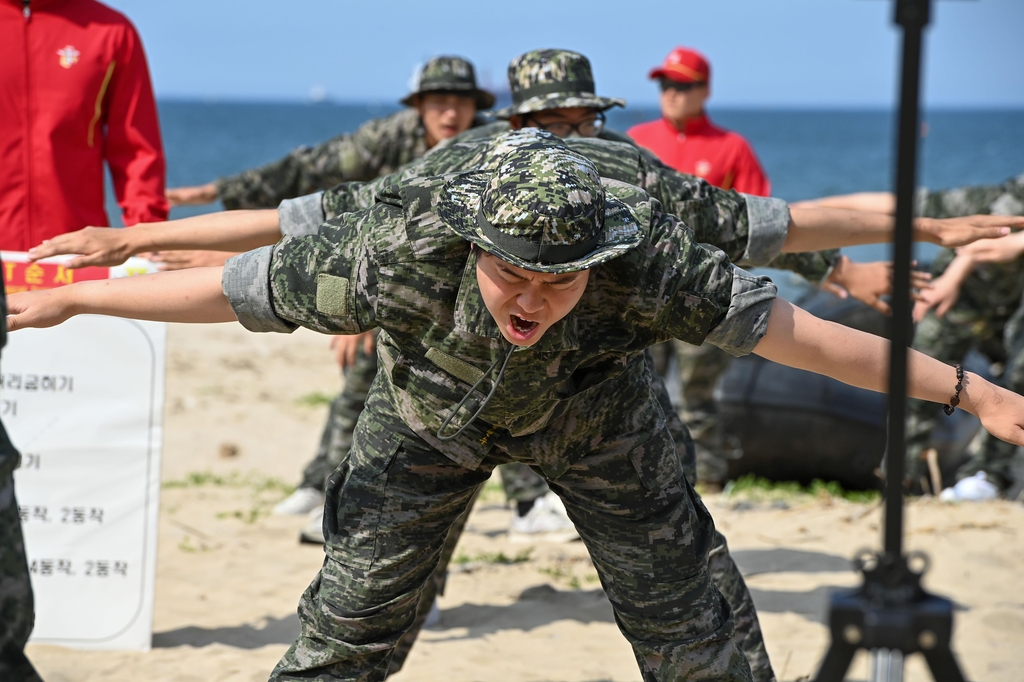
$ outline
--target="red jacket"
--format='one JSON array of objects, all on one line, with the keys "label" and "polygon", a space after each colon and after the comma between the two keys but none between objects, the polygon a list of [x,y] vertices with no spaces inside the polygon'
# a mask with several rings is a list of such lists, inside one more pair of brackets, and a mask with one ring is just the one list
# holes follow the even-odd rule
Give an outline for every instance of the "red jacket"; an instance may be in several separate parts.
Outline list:
[{"label": "red jacket", "polygon": [[702,177],[710,183],[724,189],[734,189],[743,193],[764,196],[770,195],[770,183],[748,142],[739,134],[717,127],[703,115],[697,119],[688,121],[683,131],[679,131],[674,125],[664,119],[637,125],[628,130],[628,135],[640,145],[652,151],[665,164],[681,172]]},{"label": "red jacket", "polygon": [[32,0],[27,6],[20,0],[0,0],[0,142],[0,250],[26,250],[48,238],[87,226],[110,225],[104,208],[103,159],[107,160],[125,224],[166,219],[169,210],[165,197],[165,165],[154,98],[141,42],[132,24],[121,14],[93,0]]}]

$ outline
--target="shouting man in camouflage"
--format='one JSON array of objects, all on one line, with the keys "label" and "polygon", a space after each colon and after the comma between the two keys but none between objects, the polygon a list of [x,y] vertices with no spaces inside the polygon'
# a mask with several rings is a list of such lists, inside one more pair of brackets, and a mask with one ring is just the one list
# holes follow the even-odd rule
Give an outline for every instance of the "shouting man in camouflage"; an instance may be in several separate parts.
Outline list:
[{"label": "shouting man in camouflage", "polygon": [[[421,587],[436,564],[449,529],[497,464],[516,460],[537,468],[564,502],[588,548],[645,680],[752,679],[747,660],[733,643],[731,609],[708,579],[707,560],[714,525],[684,476],[642,350],[672,336],[697,344],[707,339],[735,354],[751,353],[881,391],[888,348],[883,340],[814,318],[776,297],[774,285],[731,266],[723,252],[696,244],[692,233],[638,187],[611,180],[602,183],[592,161],[548,138],[514,148],[497,161],[496,169],[400,182],[381,192],[373,208],[333,218],[312,236],[296,238],[234,258],[226,266],[72,286],[11,297],[10,328],[49,326],[84,312],[184,322],[240,321],[254,331],[290,331],[300,324],[326,333],[354,334],[379,326],[381,367],[348,457],[332,475],[328,489],[326,562],[300,603],[302,634],[273,672],[274,680],[381,680],[387,675],[391,650],[413,621]],[[960,405],[979,416],[991,433],[1015,443],[1024,443],[1024,399],[968,373]],[[955,378],[950,367],[915,353],[910,360],[909,393],[923,400],[946,401]]]}]

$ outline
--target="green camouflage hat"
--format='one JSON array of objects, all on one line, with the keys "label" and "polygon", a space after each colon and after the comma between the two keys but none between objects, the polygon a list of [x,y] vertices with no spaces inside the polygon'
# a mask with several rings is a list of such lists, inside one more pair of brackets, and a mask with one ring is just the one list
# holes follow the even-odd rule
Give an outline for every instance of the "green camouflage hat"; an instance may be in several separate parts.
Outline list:
[{"label": "green camouflage hat", "polygon": [[521,146],[506,154],[498,163],[496,171],[473,171],[457,175],[447,182],[438,209],[439,217],[456,233],[505,261],[531,271],[559,273],[583,270],[619,256],[640,243],[643,234],[630,207],[604,192],[598,171],[590,160],[551,139],[543,139]]},{"label": "green camouflage hat", "polygon": [[407,106],[413,106],[415,97],[423,93],[441,91],[463,94],[474,97],[478,111],[491,108],[495,102],[494,94],[477,87],[474,68],[471,62],[463,58],[455,56],[438,56],[431,59],[417,70],[410,87],[411,92],[399,102]]},{"label": "green camouflage hat", "polygon": [[531,113],[550,109],[583,107],[603,111],[616,106],[625,107],[625,100],[597,96],[594,92],[594,80],[589,60],[581,54],[567,50],[548,49],[531,51],[513,59],[508,68],[508,75],[513,104],[494,113],[497,118],[507,119],[513,115]]}]

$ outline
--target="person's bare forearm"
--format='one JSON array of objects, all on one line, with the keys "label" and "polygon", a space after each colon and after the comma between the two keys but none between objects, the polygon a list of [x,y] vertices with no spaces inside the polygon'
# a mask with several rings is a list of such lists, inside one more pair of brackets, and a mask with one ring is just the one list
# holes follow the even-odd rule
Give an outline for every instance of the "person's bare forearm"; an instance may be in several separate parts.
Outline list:
[{"label": "person's bare forearm", "polygon": [[830,196],[812,200],[796,202],[790,206],[804,207],[833,208],[872,212],[890,215],[895,214],[895,196],[890,192],[862,192],[850,194]]},{"label": "person's bare forearm", "polygon": [[[781,250],[785,252],[804,252],[891,241],[894,227],[894,217],[877,213],[827,208],[806,208],[791,205],[788,232]],[[920,217],[913,220],[913,239],[948,247],[958,247],[982,239],[997,238],[1009,234],[1011,228],[1024,227],[1024,217],[977,215],[960,218],[940,219]]]},{"label": "person's bare forearm", "polygon": [[977,264],[973,258],[968,254],[964,253],[962,254],[957,254],[945,269],[941,277],[959,289],[974,270]]},{"label": "person's bare forearm", "polygon": [[126,231],[125,235],[130,241],[132,255],[146,252],[180,250],[205,250],[235,252],[243,252],[275,243],[281,239],[277,209],[245,210],[217,212],[155,224],[140,224]]},{"label": "person's bare forearm", "polygon": [[222,268],[210,267],[116,279],[82,282],[53,291],[65,294],[68,315],[95,314],[156,321],[198,323],[227,322],[238,320],[221,287]]},{"label": "person's bare forearm", "polygon": [[893,226],[893,218],[882,214],[829,208],[803,208],[790,206],[791,219],[786,239],[782,248],[782,252],[794,252],[817,251],[833,248],[891,241]]},{"label": "person's bare forearm", "polygon": [[[776,299],[773,305],[767,333],[754,350],[756,354],[781,364],[825,375],[847,384],[880,392],[887,391],[889,355],[889,342],[885,339],[817,318],[781,299]],[[953,368],[911,349],[908,361],[908,394],[912,397],[939,403],[946,403],[953,393],[956,377]],[[969,412],[976,413],[977,401],[987,398],[988,383],[967,373],[965,377],[960,406]]]}]

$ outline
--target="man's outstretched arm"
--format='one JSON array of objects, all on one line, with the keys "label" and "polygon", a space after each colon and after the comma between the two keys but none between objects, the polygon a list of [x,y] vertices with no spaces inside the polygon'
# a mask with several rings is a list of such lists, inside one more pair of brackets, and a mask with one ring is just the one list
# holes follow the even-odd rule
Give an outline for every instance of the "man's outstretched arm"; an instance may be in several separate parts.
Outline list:
[{"label": "man's outstretched arm", "polygon": [[[773,303],[766,334],[754,349],[754,353],[781,364],[829,376],[846,384],[880,392],[886,391],[889,353],[889,342],[882,338],[817,318],[781,299],[776,299]],[[959,406],[980,418],[985,429],[1002,440],[1024,446],[1024,397],[996,386],[972,373],[965,371]],[[954,368],[911,349],[908,364],[908,396],[939,403],[947,403],[955,390],[956,376]]]},{"label": "man's outstretched arm", "polygon": [[129,257],[140,253],[182,250],[204,250],[234,252],[242,252],[273,244],[280,240],[279,215],[276,209],[263,210],[218,212],[160,223],[141,224],[130,229],[88,228],[55,237],[28,251],[32,260],[63,254],[82,254],[67,263],[70,268],[89,266],[109,267],[121,264]]},{"label": "man's outstretched arm", "polygon": [[155,321],[197,323],[230,322],[238,319],[222,289],[222,268],[212,267],[115,279],[81,282],[59,288],[13,294],[8,297],[8,329],[13,331],[31,327],[52,327],[78,314],[96,314]]},{"label": "man's outstretched arm", "polygon": [[[844,209],[790,206],[790,223],[781,251],[790,253],[810,251],[892,241],[893,217],[884,214]],[[914,239],[947,247],[959,247],[981,239],[997,238],[1009,234],[1011,228],[1024,228],[1024,216],[973,215],[964,217],[940,219],[930,218],[918,218],[914,220]]]}]

